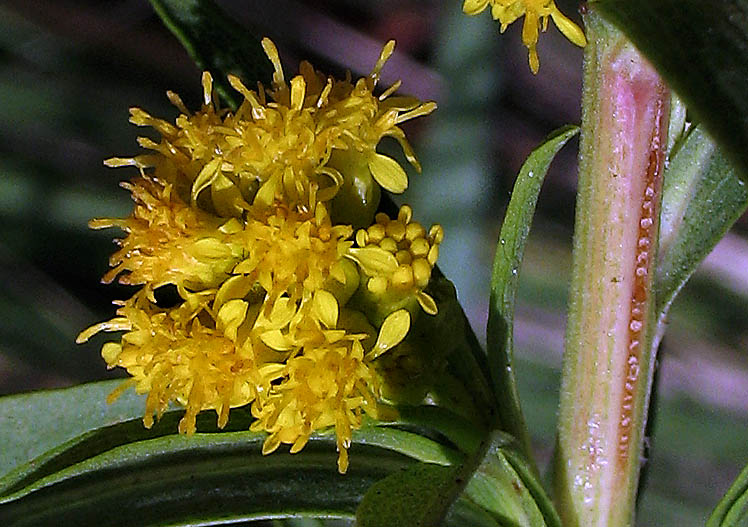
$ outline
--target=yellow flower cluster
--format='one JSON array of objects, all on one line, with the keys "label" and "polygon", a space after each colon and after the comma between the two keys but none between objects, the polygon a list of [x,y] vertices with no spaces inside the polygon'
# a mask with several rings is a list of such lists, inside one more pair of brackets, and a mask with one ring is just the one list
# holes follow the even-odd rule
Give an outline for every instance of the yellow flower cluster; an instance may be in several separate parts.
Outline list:
[{"label": "yellow flower cluster", "polygon": [[536,47],[538,42],[539,30],[546,31],[549,16],[565,37],[573,43],[581,47],[586,46],[586,39],[583,30],[573,22],[560,11],[553,0],[464,0],[463,11],[469,15],[475,15],[482,12],[490,5],[493,19],[500,21],[502,34],[509,25],[521,17],[525,16],[522,31],[522,40],[529,52],[529,65],[533,73],[537,73],[539,69],[539,60]]},{"label": "yellow flower cluster", "polygon": [[[425,292],[443,235],[438,225],[428,232],[412,218],[410,207],[402,206],[395,221],[380,213],[371,226],[376,203],[339,198],[348,185],[376,188],[364,195],[379,197],[379,187],[400,193],[407,185],[407,176],[396,161],[375,151],[382,136],[397,138],[412,165],[419,166],[398,123],[433,110],[435,104],[392,95],[398,84],[376,97],[373,93],[379,73],[395,44],[388,43],[370,75],[354,83],[327,78],[303,62],[300,74],[286,83],[275,46],[267,38],[262,42],[275,70],[271,90],[250,91],[234,76],[228,80],[245,98],[235,113],[219,107],[213,98],[211,75],[203,74],[204,104],[199,112],[191,114],[176,94],[167,94],[181,112],[174,125],[133,108],[131,122],[154,127],[161,135],[160,142],[140,137],[139,144],[152,152],[131,158],[109,159],[108,166],[138,166],[140,175],[125,185],[136,204],[129,218],[91,220],[92,228],[118,227],[125,232],[103,281],[142,286],[129,300],[119,302],[116,317],[88,328],[77,337],[81,343],[100,332],[123,332],[120,341],[105,343],[101,352],[109,367],[124,367],[132,377],[110,396],[111,400],[130,386],[147,395],[144,422],[149,428],[174,402],[186,408],[178,431],[194,434],[198,412],[215,409],[220,427],[226,426],[231,408],[250,405],[253,430],[268,432],[262,453],[271,453],[284,443],[298,453],[314,432],[332,428],[337,436],[339,472],[346,472],[352,432],[361,426],[364,415],[381,418],[385,379],[376,359],[406,340],[419,304],[429,315],[437,312],[436,302]],[[165,285],[175,287],[180,303],[170,307],[159,305],[156,292]],[[357,221],[340,222],[333,213],[342,210]],[[356,233],[354,223],[370,226]]]},{"label": "yellow flower cluster", "polygon": [[351,173],[362,169],[380,185],[391,192],[402,193],[407,187],[407,175],[397,161],[375,150],[382,137],[392,137],[400,143],[406,157],[418,171],[420,167],[399,123],[432,112],[436,107],[434,102],[423,103],[411,97],[391,97],[399,82],[377,97],[373,93],[382,68],[394,49],[394,41],[388,42],[370,75],[352,83],[350,79],[338,80],[323,75],[306,62],[301,62],[299,75],[286,82],[277,50],[268,38],[262,44],[275,69],[271,89],[259,87],[258,91],[249,90],[237,77],[229,76],[229,83],[245,98],[235,113],[221,108],[212,96],[212,76],[207,72],[203,74],[204,105],[200,111],[191,115],[177,94],[168,92],[169,99],[182,113],[173,125],[138,108],[131,109],[131,122],[139,126],[151,126],[161,134],[161,142],[139,137],[139,145],[155,153],[128,158],[114,158],[107,161],[108,166],[134,165],[142,168],[153,167],[157,178],[172,184],[184,200],[201,206],[222,216],[240,216],[252,206],[269,208],[278,200],[289,206],[313,209],[316,203],[329,201],[338,193],[346,178],[361,176]]},{"label": "yellow flower cluster", "polygon": [[[423,291],[429,282],[432,270],[438,257],[439,246],[443,238],[443,229],[438,225],[434,225],[428,233],[419,223],[412,221],[412,211],[410,207],[402,206],[397,218],[393,221],[384,213],[377,214],[373,225],[356,233],[356,242],[359,247],[348,250],[350,257],[360,263],[362,270],[362,301],[366,302],[368,311],[379,321],[395,308],[406,308],[413,312],[415,300],[425,312],[432,315],[437,313],[436,303],[428,294]],[[365,260],[366,252],[379,250],[385,258],[377,267],[368,266]]]}]

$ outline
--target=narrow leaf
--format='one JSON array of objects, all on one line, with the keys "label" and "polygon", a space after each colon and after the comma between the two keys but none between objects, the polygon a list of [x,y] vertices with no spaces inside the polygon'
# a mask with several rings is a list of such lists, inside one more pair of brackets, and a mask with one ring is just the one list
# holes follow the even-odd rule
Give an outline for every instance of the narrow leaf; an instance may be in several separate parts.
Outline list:
[{"label": "narrow leaf", "polygon": [[[449,379],[443,378],[434,382],[430,392],[436,405],[443,406],[472,421],[478,429],[487,429],[495,424],[497,418],[495,401],[490,383],[486,356],[471,328],[464,312],[457,298],[454,285],[436,267],[426,292],[436,300],[439,312],[434,316],[419,316],[417,329],[428,337],[425,344],[446,353],[447,366],[446,373]],[[472,409],[468,412],[464,411],[468,407]]]},{"label": "narrow leaf", "polygon": [[533,474],[533,470],[518,450],[515,440],[503,432],[494,432],[473,459],[462,466],[444,467],[420,464],[392,474],[374,485],[366,494],[357,512],[357,524],[363,527],[388,527],[393,525],[422,526],[445,525],[451,527],[467,525],[496,527],[505,525],[535,527],[549,526],[560,527],[560,522],[549,499]]},{"label": "narrow leaf", "polygon": [[707,521],[706,527],[744,527],[748,526],[748,466],[746,466],[738,476],[723,498],[719,503]]},{"label": "narrow leaf", "polygon": [[[372,421],[352,434],[351,465],[347,476],[338,476],[334,433],[314,434],[303,451],[293,457],[280,451],[263,457],[260,450],[266,434],[246,431],[252,419],[246,408],[233,409],[227,428],[219,433],[212,411],[198,414],[198,433],[191,437],[174,434],[183,411],[168,411],[152,429],[145,429],[141,423],[142,397],[123,395],[120,405],[106,406],[105,397],[119,381],[82,385],[71,389],[0,398],[0,416],[23,415],[36,429],[1,428],[4,454],[9,454],[7,465],[16,465],[36,456],[0,479],[0,517],[21,525],[85,524],[103,521],[102,511],[125,508],[138,518],[139,525],[246,520],[304,515],[351,518],[365,491],[377,481],[419,462],[441,467],[460,466],[465,454],[428,437],[449,437],[471,445],[476,441],[469,424],[441,409],[413,409],[386,427]],[[22,445],[39,436],[45,437],[28,448]],[[429,419],[435,412],[443,417]],[[245,496],[244,501],[231,496]]]},{"label": "narrow leaf", "polygon": [[436,430],[454,445],[459,451],[469,455],[475,454],[484,438],[484,431],[478,428],[470,421],[443,408],[434,405],[408,406],[397,406],[398,417],[395,421],[379,424],[384,427],[394,426],[421,427],[425,431],[429,429]]},{"label": "narrow leaf", "polygon": [[551,134],[542,145],[532,152],[522,167],[515,183],[511,199],[506,212],[500,235],[493,266],[487,335],[489,364],[502,428],[518,439],[527,457],[531,458],[530,441],[521,408],[513,368],[513,322],[515,298],[519,281],[519,270],[541,186],[551,161],[563,145],[579,131],[577,127],[567,126]]},{"label": "narrow leaf", "polygon": [[[478,459],[477,467],[469,477],[459,498],[451,508],[447,518],[447,525],[461,525],[455,521],[457,517],[461,517],[468,511],[482,510],[500,525],[536,527],[560,527],[560,520],[548,497],[534,474],[534,467],[522,454],[513,438],[496,430],[490,436],[485,448]],[[466,502],[472,505],[466,508]]]},{"label": "narrow leaf", "polygon": [[657,296],[657,314],[662,317],[678,292],[690,277],[701,262],[748,207],[748,188],[708,134],[699,126],[690,132],[685,140],[672,157],[664,176],[659,255],[655,284]]},{"label": "narrow leaf", "polygon": [[748,0],[713,0],[706,5],[703,0],[595,0],[590,5],[622,30],[654,65],[669,84],[683,99],[698,121],[702,122],[740,169],[738,175],[745,180],[748,176],[748,99],[745,95],[748,87]]},{"label": "narrow leaf", "polygon": [[111,516],[111,511],[122,511],[138,525],[179,525],[227,523],[304,514],[325,517],[351,518],[366,489],[375,482],[413,463],[407,457],[377,447],[355,446],[356,462],[344,477],[337,474],[334,436],[313,438],[300,454],[275,453],[266,457],[260,454],[264,435],[248,432],[232,432],[216,434],[197,434],[190,438],[175,435],[123,445],[43,479],[2,499],[0,514],[7,524],[19,526],[66,525],[106,525],[121,524],[122,516]]},{"label": "narrow leaf", "polygon": [[241,78],[245,85],[250,86],[259,81],[269,85],[272,78],[273,68],[260,43],[260,37],[256,38],[252,31],[237,23],[236,19],[225,13],[211,0],[150,0],[153,7],[164,23],[182,44],[199,67],[212,73],[215,85],[220,94],[232,107],[236,107],[239,100],[238,94],[228,83],[227,74],[233,74]]},{"label": "narrow leaf", "polygon": [[145,405],[144,397],[136,395],[131,389],[109,406],[105,398],[123,381],[115,380],[81,385],[73,388],[8,396],[0,398],[0,476],[53,448],[86,432],[142,416]]}]

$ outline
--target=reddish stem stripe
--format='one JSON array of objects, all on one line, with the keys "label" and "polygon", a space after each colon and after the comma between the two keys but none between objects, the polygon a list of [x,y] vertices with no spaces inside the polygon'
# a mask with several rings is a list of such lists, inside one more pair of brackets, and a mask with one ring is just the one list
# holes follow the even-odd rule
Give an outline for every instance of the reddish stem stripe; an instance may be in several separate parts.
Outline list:
[{"label": "reddish stem stripe", "polygon": [[665,154],[664,149],[665,144],[667,99],[664,93],[656,98],[652,133],[649,144],[648,161],[645,178],[646,182],[641,198],[641,205],[636,249],[633,263],[634,267],[634,281],[630,304],[627,357],[620,416],[618,431],[618,445],[619,465],[624,466],[628,461],[630,453],[631,428],[635,421],[634,410],[636,392],[640,377],[642,348],[648,341],[644,336],[647,329],[647,315],[658,230],[659,203]]}]

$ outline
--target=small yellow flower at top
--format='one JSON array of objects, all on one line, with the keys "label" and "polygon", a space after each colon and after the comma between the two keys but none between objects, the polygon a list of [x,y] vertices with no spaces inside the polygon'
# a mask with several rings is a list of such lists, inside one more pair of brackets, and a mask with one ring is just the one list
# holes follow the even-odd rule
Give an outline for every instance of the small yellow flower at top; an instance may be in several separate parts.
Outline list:
[{"label": "small yellow flower at top", "polygon": [[547,28],[549,15],[553,20],[555,24],[566,38],[580,47],[584,47],[587,42],[583,30],[561,12],[555,4],[554,0],[464,0],[463,11],[469,15],[475,15],[483,11],[490,5],[493,19],[501,22],[501,33],[512,23],[524,15],[525,18],[522,31],[522,41],[529,51],[529,64],[533,73],[537,73],[539,68],[539,60],[536,47],[541,26],[544,32]]}]

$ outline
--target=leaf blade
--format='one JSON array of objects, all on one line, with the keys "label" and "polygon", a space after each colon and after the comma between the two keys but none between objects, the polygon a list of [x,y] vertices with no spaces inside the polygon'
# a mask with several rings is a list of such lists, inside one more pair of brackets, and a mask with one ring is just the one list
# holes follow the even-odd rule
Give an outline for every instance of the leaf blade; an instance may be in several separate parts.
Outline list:
[{"label": "leaf blade", "polygon": [[521,407],[513,370],[513,328],[514,304],[519,281],[519,270],[541,186],[550,163],[562,146],[578,132],[578,127],[566,126],[552,133],[541,146],[534,150],[523,165],[517,178],[501,229],[493,266],[487,331],[488,359],[502,427],[518,439],[526,456],[532,458],[530,441]]},{"label": "leaf blade", "polygon": [[673,156],[664,177],[659,259],[656,271],[655,286],[658,317],[662,318],[678,292],[685,284],[701,262],[748,207],[748,191],[735,170],[709,135],[699,126],[690,132]]},{"label": "leaf blade", "polygon": [[520,446],[511,436],[499,431],[494,431],[487,440],[484,448],[477,460],[477,465],[470,476],[460,497],[453,505],[447,517],[447,523],[451,525],[467,502],[477,507],[496,520],[499,525],[517,525],[532,527],[538,526],[561,527],[560,520],[549,498],[535,475],[535,465],[526,458],[520,450]]},{"label": "leaf blade", "polygon": [[215,85],[222,97],[235,109],[240,100],[226,78],[227,74],[233,74],[241,78],[247,86],[259,81],[268,86],[272,79],[273,68],[262,47],[259,38],[253,38],[252,31],[249,31],[217,6],[212,0],[150,0],[151,4],[166,26],[182,44],[199,67],[212,73]]},{"label": "leaf blade", "polygon": [[248,431],[217,434],[197,434],[191,438],[171,436],[124,445],[71,468],[68,474],[58,474],[56,481],[41,481],[38,488],[26,489],[9,498],[0,508],[0,515],[15,525],[49,525],[72,524],[116,524],[117,519],[106,521],[103,511],[124,510],[141,525],[184,524],[280,517],[303,513],[323,517],[351,517],[362,495],[369,486],[388,474],[411,463],[407,457],[378,448],[361,447],[357,453],[358,467],[352,467],[344,478],[337,474],[333,437],[312,440],[303,453],[290,460],[290,454],[276,453],[266,456],[260,455],[263,436],[257,433],[252,440],[237,440],[236,435],[248,436]]},{"label": "leaf blade", "polygon": [[[102,402],[118,381],[108,381],[66,389],[0,399],[0,416],[5,402],[17,409],[22,406],[32,417],[46,416],[50,423],[59,418],[45,413],[50,401],[64,399],[80,413],[92,416],[77,425],[85,431],[79,436],[68,440],[69,433],[52,434],[61,444],[0,479],[0,517],[28,521],[28,525],[59,524],[60,518],[70,522],[100,521],[96,514],[128,502],[135,508],[145,507],[137,516],[158,525],[166,521],[193,521],[174,512],[195,495],[228,485],[224,492],[247,495],[251,491],[220,482],[237,470],[264,489],[266,494],[251,508],[236,506],[227,513],[233,521],[306,515],[352,518],[357,504],[369,486],[391,473],[420,462],[441,467],[458,466],[465,456],[450,445],[435,441],[427,437],[459,437],[475,440],[460,424],[454,432],[441,433],[439,422],[450,423],[447,413],[438,420],[436,428],[421,413],[432,414],[430,409],[412,409],[413,420],[406,411],[394,425],[416,431],[412,432],[369,421],[353,434],[351,468],[345,478],[337,474],[335,434],[329,433],[313,434],[308,447],[291,459],[289,454],[279,453],[261,456],[261,447],[266,435],[247,431],[251,416],[245,408],[232,410],[229,431],[218,431],[214,416],[207,412],[198,415],[198,429],[204,431],[191,437],[174,434],[182,411],[167,412],[151,430],[145,429],[140,421],[142,398],[136,395],[121,408],[109,408]],[[199,521],[216,521],[222,512],[203,503],[200,507],[206,511]],[[311,479],[315,489],[327,489],[323,495],[303,496]],[[166,516],[142,503],[162,502]],[[25,437],[4,430],[5,435],[17,443],[25,442]],[[161,487],[150,485],[153,474],[160,474]],[[194,485],[184,479],[184,474],[198,474]],[[270,492],[275,487],[288,490],[287,496]],[[284,477],[291,469],[296,471],[296,481]],[[272,509],[279,501],[287,500],[288,507]],[[55,429],[37,420],[34,427]],[[100,495],[102,500],[92,502],[88,497]],[[215,476],[216,470],[224,472],[222,477]],[[198,509],[187,507],[193,516]],[[86,399],[92,393],[100,397]],[[54,441],[48,438],[45,447]]]},{"label": "leaf blade", "polygon": [[[106,397],[123,381],[115,380],[82,385],[67,389],[14,395],[0,398],[0,444],[4,445],[0,452],[0,476],[35,457],[90,430],[141,417],[144,409],[144,398],[131,391],[125,393],[111,405],[106,404]],[[39,430],[45,431],[42,435]]]},{"label": "leaf blade", "polygon": [[706,523],[706,527],[745,527],[748,523],[748,466],[746,466],[737,477],[725,495],[715,508]]},{"label": "leaf blade", "polygon": [[404,471],[395,473],[374,484],[366,493],[356,512],[357,525],[361,527],[386,527],[394,525],[406,525],[414,527],[426,527],[437,524],[436,520],[441,519],[445,501],[451,500],[459,467],[447,467],[419,464],[408,468]]}]

